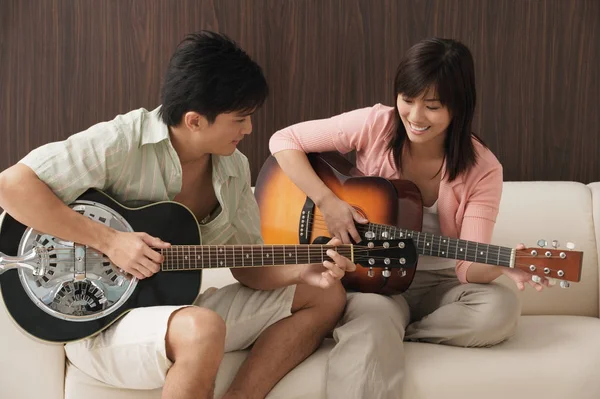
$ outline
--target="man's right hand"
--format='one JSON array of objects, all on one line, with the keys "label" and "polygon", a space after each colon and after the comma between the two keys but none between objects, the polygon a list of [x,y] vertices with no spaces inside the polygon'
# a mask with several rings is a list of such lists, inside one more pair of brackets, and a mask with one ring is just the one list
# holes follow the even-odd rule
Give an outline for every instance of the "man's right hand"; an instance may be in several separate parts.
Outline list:
[{"label": "man's right hand", "polygon": [[108,241],[107,248],[103,251],[116,266],[139,279],[143,279],[151,276],[160,270],[160,264],[164,262],[164,257],[158,252],[151,247],[163,249],[170,247],[170,244],[148,234],[144,233],[120,232],[116,230]]}]

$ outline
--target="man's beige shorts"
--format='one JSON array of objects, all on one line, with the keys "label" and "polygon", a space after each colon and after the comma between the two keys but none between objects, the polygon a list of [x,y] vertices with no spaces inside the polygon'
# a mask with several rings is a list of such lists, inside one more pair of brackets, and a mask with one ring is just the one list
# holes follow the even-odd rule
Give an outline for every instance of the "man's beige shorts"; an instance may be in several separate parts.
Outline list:
[{"label": "man's beige shorts", "polygon": [[[120,388],[141,389],[155,389],[164,385],[166,373],[173,363],[166,357],[165,338],[169,319],[172,313],[185,306],[163,306],[134,309],[105,331],[91,338],[64,345],[69,362],[92,377],[103,382]],[[217,290],[209,290],[197,298],[194,305],[210,309],[218,313],[225,321],[227,330],[225,344],[225,352],[241,350],[250,346],[264,330],[278,321],[291,315],[291,309],[295,291],[295,285],[271,291],[257,291],[236,283]]]}]

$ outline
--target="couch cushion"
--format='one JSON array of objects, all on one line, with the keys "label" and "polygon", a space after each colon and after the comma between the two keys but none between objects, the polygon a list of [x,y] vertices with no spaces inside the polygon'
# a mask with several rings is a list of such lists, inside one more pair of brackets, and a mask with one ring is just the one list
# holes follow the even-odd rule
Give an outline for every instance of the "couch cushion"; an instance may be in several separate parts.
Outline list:
[{"label": "couch cushion", "polygon": [[492,241],[494,244],[514,247],[521,242],[530,247],[535,247],[538,240],[543,239],[549,241],[558,240],[562,249],[569,240],[576,244],[576,250],[584,252],[583,261],[582,280],[578,283],[573,283],[569,289],[562,289],[558,286],[540,293],[528,288],[523,292],[518,292],[513,282],[503,276],[498,281],[517,291],[523,303],[522,314],[563,314],[593,316],[598,317],[599,298],[598,293],[598,253],[596,243],[592,210],[592,198],[590,188],[583,184],[572,182],[504,182],[502,199]]},{"label": "couch cushion", "polygon": [[[405,397],[412,399],[432,399],[443,398],[478,399],[533,398],[556,399],[570,397],[581,399],[600,398],[600,380],[596,379],[600,364],[600,320],[596,318],[573,316],[522,316],[515,336],[506,342],[491,348],[468,349],[421,343],[406,343],[406,372]],[[327,355],[333,345],[333,340],[327,340],[319,350],[280,381],[269,395],[268,399],[314,399],[325,398],[324,392]],[[73,367],[69,367],[66,381],[67,399],[101,399],[109,397],[117,399],[160,399],[160,390],[148,391],[131,391],[112,388],[91,379]],[[217,378],[216,397],[220,397],[234,377],[235,373],[247,355],[245,351],[226,354]]]},{"label": "couch cushion", "polygon": [[527,398],[561,399],[568,398],[587,399],[600,398],[600,381],[597,377],[600,369],[600,320],[595,318],[572,316],[522,316],[515,336],[502,344],[490,348],[468,349],[429,344],[407,343],[407,382],[404,397],[414,399],[437,398],[484,398],[488,399]]},{"label": "couch cushion", "polygon": [[[0,398],[30,398],[63,399],[64,365],[65,359],[63,346],[58,344],[50,344],[35,340],[24,333],[11,318],[0,294]],[[10,394],[5,397],[2,392]]]}]

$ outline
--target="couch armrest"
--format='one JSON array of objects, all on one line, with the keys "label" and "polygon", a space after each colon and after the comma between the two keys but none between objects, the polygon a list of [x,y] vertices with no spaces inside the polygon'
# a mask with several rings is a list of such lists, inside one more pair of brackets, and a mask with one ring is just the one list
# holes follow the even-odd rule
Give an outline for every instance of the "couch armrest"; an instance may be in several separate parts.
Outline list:
[{"label": "couch armrest", "polygon": [[592,193],[592,199],[593,219],[595,231],[596,246],[597,248],[599,263],[600,265],[600,182],[589,183],[588,186]]}]

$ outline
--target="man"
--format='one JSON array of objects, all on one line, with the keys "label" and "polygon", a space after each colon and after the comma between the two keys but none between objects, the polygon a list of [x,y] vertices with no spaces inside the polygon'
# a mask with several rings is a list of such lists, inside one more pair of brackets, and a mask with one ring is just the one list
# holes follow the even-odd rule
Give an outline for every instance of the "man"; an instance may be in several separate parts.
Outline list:
[{"label": "man", "polygon": [[[223,35],[204,31],[186,37],[172,55],[162,90],[162,105],[154,111],[139,109],[98,124],[61,142],[48,144],[33,151],[17,164],[0,174],[0,206],[19,221],[40,231],[95,248],[108,255],[114,264],[137,278],[143,279],[158,271],[163,257],[151,248],[165,248],[170,244],[142,232],[130,233],[116,231],[86,218],[65,206],[91,187],[109,192],[118,201],[133,205],[138,201],[175,200],[187,206],[199,220],[203,244],[261,244],[258,208],[251,191],[249,164],[235,146],[252,130],[250,115],[266,100],[268,89],[261,68],[235,43]],[[289,371],[314,351],[339,319],[345,304],[345,293],[339,281],[346,271],[356,268],[349,260],[331,251],[332,262],[276,268],[231,270],[239,283],[203,294],[189,307],[166,306],[135,309],[105,331],[91,338],[67,344],[65,350],[72,364],[96,379],[115,386],[136,389],[150,389],[163,386],[163,398],[212,398],[217,370],[224,353],[255,345],[224,397],[262,398]]]}]

